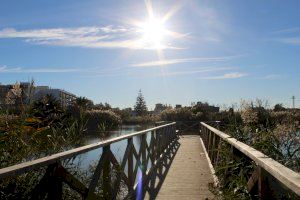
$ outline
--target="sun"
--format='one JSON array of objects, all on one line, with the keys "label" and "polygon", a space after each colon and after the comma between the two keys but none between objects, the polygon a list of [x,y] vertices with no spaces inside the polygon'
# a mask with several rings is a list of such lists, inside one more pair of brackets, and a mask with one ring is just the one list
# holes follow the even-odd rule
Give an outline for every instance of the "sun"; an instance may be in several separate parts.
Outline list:
[{"label": "sun", "polygon": [[[132,48],[139,48],[153,50],[157,50],[158,54],[162,54],[163,50],[168,49],[174,49],[178,48],[172,45],[172,41],[175,39],[180,39],[186,36],[182,34],[169,29],[169,28],[174,26],[168,21],[176,12],[181,6],[176,4],[177,5],[172,8],[167,12],[159,14],[154,12],[152,5],[151,0],[145,0],[146,12],[146,17],[144,21],[140,21],[140,19],[129,19],[129,24],[133,25],[136,38],[132,44]],[[162,55],[158,57],[163,57]]]},{"label": "sun", "polygon": [[167,35],[167,30],[162,19],[152,17],[150,18],[144,22],[139,25],[140,31],[142,34],[141,42],[142,42],[144,46],[147,46],[154,49],[161,49],[165,46],[164,43],[165,36]]}]

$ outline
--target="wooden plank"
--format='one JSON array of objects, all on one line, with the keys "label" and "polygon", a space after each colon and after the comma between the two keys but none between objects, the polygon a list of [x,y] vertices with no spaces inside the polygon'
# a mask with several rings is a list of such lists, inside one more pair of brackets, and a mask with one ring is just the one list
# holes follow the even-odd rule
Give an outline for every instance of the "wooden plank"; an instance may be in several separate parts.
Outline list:
[{"label": "wooden plank", "polygon": [[8,167],[0,169],[0,179],[10,176],[13,176],[27,172],[27,171],[36,169],[68,158],[71,158],[76,155],[80,154],[99,148],[104,147],[113,143],[130,138],[134,137],[138,135],[142,135],[148,133],[149,131],[158,130],[168,126],[171,126],[176,124],[176,122],[172,122],[174,123],[171,123],[159,126],[145,130],[137,132],[130,134],[124,135],[114,138],[103,141],[88,145],[77,148],[59,153],[48,156],[38,159],[32,161],[26,162]]},{"label": "wooden plank", "polygon": [[259,171],[258,167],[257,167],[252,174],[248,181],[247,185],[247,189],[250,194],[252,190],[258,181],[259,177]]},{"label": "wooden plank", "polygon": [[97,185],[101,175],[103,167],[103,163],[105,159],[106,160],[108,156],[106,155],[108,154],[102,154],[97,165],[91,181],[89,185],[88,199],[91,193],[94,193],[94,191]]},{"label": "wooden plank", "polygon": [[257,165],[261,167],[266,171],[289,189],[295,193],[299,196],[300,196],[300,174],[288,168],[257,150],[247,145],[216,129],[202,122],[201,123],[202,125],[211,131],[212,131],[228,143],[233,146],[245,155],[254,161]]},{"label": "wooden plank", "polygon": [[134,182],[135,180],[134,181],[133,169],[134,171],[133,166],[133,142],[132,138],[129,138],[128,141],[127,145],[131,146],[130,147],[128,158],[128,187],[129,193],[133,191]]},{"label": "wooden plank", "polygon": [[171,165],[167,175],[159,191],[158,195],[156,199],[169,200],[196,199],[194,200],[203,199],[213,199],[214,195],[209,191],[209,184],[213,182],[213,177],[209,168],[208,162],[204,153],[204,148],[201,144],[199,136],[184,136],[179,139],[180,146]]},{"label": "wooden plank", "polygon": [[141,168],[142,172],[144,178],[145,175],[147,170],[147,166],[148,162],[147,164],[146,153],[146,135],[142,135],[142,139],[140,149],[141,147],[141,156],[142,168],[141,166],[142,170]]},{"label": "wooden plank", "polygon": [[105,199],[110,199],[112,198],[112,194],[111,175],[110,153],[110,145],[103,147],[103,154],[107,154],[107,159],[104,160],[103,167],[103,194]]}]

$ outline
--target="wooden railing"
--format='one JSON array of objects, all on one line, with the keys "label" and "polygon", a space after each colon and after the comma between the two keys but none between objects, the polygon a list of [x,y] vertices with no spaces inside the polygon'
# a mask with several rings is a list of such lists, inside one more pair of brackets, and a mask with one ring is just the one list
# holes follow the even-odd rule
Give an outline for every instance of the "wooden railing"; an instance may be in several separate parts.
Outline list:
[{"label": "wooden railing", "polygon": [[[212,165],[217,170],[222,159],[221,154],[225,143],[229,147],[231,155],[226,155],[238,159],[248,160],[248,162],[254,164],[254,170],[246,177],[248,181],[247,186],[248,191],[253,197],[257,197],[260,199],[281,199],[285,197],[300,199],[300,174],[293,171],[253,148],[220,131],[215,128],[210,126],[205,123],[201,122],[201,126],[200,133]],[[222,175],[226,178],[226,174]]]},{"label": "wooden railing", "polygon": [[[199,121],[176,121],[176,128],[182,136],[183,135],[193,135],[198,132],[199,128]],[[162,125],[168,123],[170,123],[170,121],[161,121],[154,123],[157,125]]]},{"label": "wooden railing", "polygon": [[[74,192],[83,199],[117,199],[120,190],[128,192],[122,193],[122,198],[135,198],[137,190],[144,187],[152,173],[156,171],[161,162],[164,157],[177,141],[176,129],[175,122],[131,134],[125,135],[104,141],[70,150],[28,162],[23,163],[9,167],[0,169],[0,181],[10,180],[28,173],[44,168],[43,173],[38,180],[39,180],[35,187],[27,194],[30,199],[63,199],[63,185],[67,185]],[[85,183],[73,174],[66,168],[66,164],[77,156],[84,153],[89,152],[96,149],[102,149],[100,158],[90,179],[89,183]],[[121,141],[127,141],[125,150],[121,160],[119,161],[112,151],[111,145],[116,144]],[[134,139],[139,141],[138,144],[134,144]]]}]

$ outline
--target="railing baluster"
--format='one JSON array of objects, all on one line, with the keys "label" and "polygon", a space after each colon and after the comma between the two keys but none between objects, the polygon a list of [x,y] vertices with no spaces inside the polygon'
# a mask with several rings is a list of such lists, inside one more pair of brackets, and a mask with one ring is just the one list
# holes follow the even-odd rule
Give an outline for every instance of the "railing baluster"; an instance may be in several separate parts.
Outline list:
[{"label": "railing baluster", "polygon": [[[178,139],[176,132],[176,123],[170,123],[154,128],[122,136],[97,143],[88,145],[35,160],[6,168],[0,169],[0,178],[13,176],[25,173],[32,170],[38,169],[42,167],[47,167],[47,172],[40,182],[31,194],[38,198],[58,199],[62,199],[63,189],[63,183],[67,184],[70,188],[77,192],[84,199],[99,199],[97,192],[102,191],[103,199],[116,199],[118,194],[117,191],[123,181],[128,187],[128,192],[129,198],[135,196],[135,182],[134,155],[137,159],[138,166],[142,166],[143,179],[148,181],[153,172],[156,173],[159,168],[159,174],[162,174],[162,169],[159,165],[167,163],[167,159],[160,158],[166,155],[172,147],[175,139]],[[90,184],[86,187],[85,183],[78,179],[63,167],[59,162],[68,159],[72,159],[76,156],[102,147],[102,154],[91,180]],[[123,140],[127,140],[127,147],[123,159],[120,164],[111,151],[111,144],[118,142]],[[137,153],[133,144],[133,137],[141,136],[141,151]],[[150,144],[147,141],[147,134],[151,134]],[[112,173],[114,169],[122,171],[117,171],[116,177],[112,177],[115,173]],[[101,188],[97,188],[99,180],[101,178]],[[151,166],[148,170],[149,157],[151,161]],[[127,163],[128,174],[125,173]]]},{"label": "railing baluster", "polygon": [[[259,199],[279,199],[279,196],[275,196],[275,193],[272,191],[271,190],[269,186],[268,175],[267,171],[261,167],[260,166],[256,166],[258,167],[258,193]],[[277,189],[279,189],[278,187]]]},{"label": "railing baluster", "polygon": [[142,176],[144,179],[147,169],[147,165],[146,150],[146,134],[144,134],[143,136],[142,134],[141,147],[139,148],[142,148],[142,153],[141,157],[142,156],[141,160],[142,166],[142,170],[143,176]]},{"label": "railing baluster", "polygon": [[105,161],[104,159],[103,170],[103,194],[105,199],[110,199],[112,198],[112,194],[111,177],[111,167],[109,155],[110,149],[110,145],[106,145],[108,146],[103,147],[103,154],[106,155],[107,155]]},{"label": "railing baluster", "polygon": [[133,191],[134,181],[135,181],[134,178],[133,169],[134,171],[133,166],[133,139],[131,138],[130,137],[127,141],[127,145],[131,146],[130,147],[130,151],[128,157],[128,181],[129,179],[128,183],[129,185],[128,184],[128,189],[130,193]]},{"label": "railing baluster", "polygon": [[215,133],[212,132],[212,143],[211,158],[211,162],[214,163],[214,159],[215,149],[215,140],[216,136]]},{"label": "railing baluster", "polygon": [[216,151],[215,159],[213,164],[216,168],[218,166],[219,158],[219,156],[221,148],[221,140],[219,136],[216,136],[216,148],[217,146]]},{"label": "railing baluster", "polygon": [[209,132],[208,135],[208,154],[210,158],[211,150],[211,144],[212,142],[211,137],[212,133],[209,129],[208,132]]},{"label": "railing baluster", "polygon": [[50,172],[49,175],[49,179],[47,183],[48,183],[45,187],[49,188],[48,199],[58,199],[58,200],[62,199],[62,181],[61,177],[57,176],[58,175],[57,171],[60,164],[61,163],[57,163],[50,165],[48,168]]},{"label": "railing baluster", "polygon": [[205,146],[208,152],[208,130],[205,126],[204,130],[205,138]]}]

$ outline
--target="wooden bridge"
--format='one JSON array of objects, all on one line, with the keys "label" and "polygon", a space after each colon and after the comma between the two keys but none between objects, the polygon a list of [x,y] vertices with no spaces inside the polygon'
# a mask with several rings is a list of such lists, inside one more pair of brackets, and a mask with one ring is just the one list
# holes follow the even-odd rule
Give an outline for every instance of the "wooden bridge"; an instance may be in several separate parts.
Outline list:
[{"label": "wooden bridge", "polygon": [[[286,196],[292,199],[300,199],[300,175],[254,149],[205,123],[198,123],[198,129],[191,135],[182,135],[176,129],[176,122],[173,122],[142,131],[122,136],[85,146],[9,167],[0,169],[0,184],[8,184],[0,195],[6,194],[13,199],[20,198],[33,199],[214,199],[220,192],[214,192],[219,181],[215,174],[214,169],[218,169],[228,158],[224,157],[223,149],[228,147],[230,153],[228,157],[245,162],[253,166],[245,173],[241,174],[247,182],[247,189],[254,199],[280,199]],[[99,156],[96,163],[80,163],[80,156],[93,151],[97,151]],[[223,178],[231,175],[225,170]],[[116,147],[123,146],[122,150],[116,152]],[[83,164],[90,166],[83,168],[79,166]]]}]

